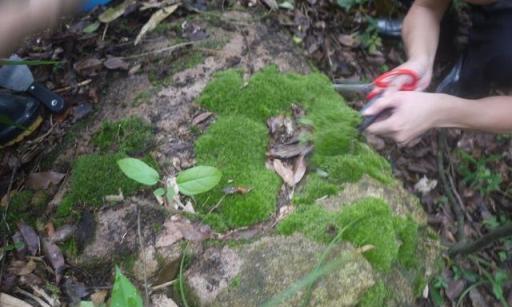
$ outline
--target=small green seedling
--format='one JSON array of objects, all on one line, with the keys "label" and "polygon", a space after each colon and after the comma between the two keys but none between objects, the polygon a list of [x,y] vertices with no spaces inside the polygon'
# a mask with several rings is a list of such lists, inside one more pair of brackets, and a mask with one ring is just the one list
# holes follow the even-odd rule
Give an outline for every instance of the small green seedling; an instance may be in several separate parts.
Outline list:
[{"label": "small green seedling", "polygon": [[179,172],[176,177],[167,178],[162,181],[157,171],[139,159],[131,158],[125,158],[117,161],[117,163],[123,173],[128,177],[144,185],[153,186],[161,182],[164,187],[159,187],[153,192],[157,199],[165,197],[168,203],[172,203],[176,196],[180,193],[187,196],[192,196],[209,191],[218,184],[223,174],[217,168],[209,166],[198,166]]}]

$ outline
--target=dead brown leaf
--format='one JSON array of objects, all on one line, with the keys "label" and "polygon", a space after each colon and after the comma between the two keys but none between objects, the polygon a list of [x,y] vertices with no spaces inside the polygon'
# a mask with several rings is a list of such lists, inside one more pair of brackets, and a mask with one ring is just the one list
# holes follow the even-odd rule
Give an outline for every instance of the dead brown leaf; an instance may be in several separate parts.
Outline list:
[{"label": "dead brown leaf", "polygon": [[48,189],[52,185],[57,185],[61,182],[65,175],[65,174],[52,171],[47,172],[31,173],[28,177],[26,183],[27,187],[34,190],[44,190]]},{"label": "dead brown leaf", "polygon": [[76,230],[77,227],[73,225],[63,225],[51,234],[48,239],[52,242],[55,243],[62,242],[66,240],[73,235]]},{"label": "dead brown leaf", "polygon": [[203,122],[212,116],[214,114],[211,112],[204,112],[199,114],[193,118],[192,123],[193,126],[197,126],[199,124]]},{"label": "dead brown leaf", "polygon": [[210,228],[208,226],[196,223],[194,224],[183,222],[177,224],[177,226],[180,230],[186,240],[193,241],[202,241],[206,239],[210,238],[212,233]]},{"label": "dead brown leaf", "polygon": [[141,41],[144,35],[150,31],[151,31],[157,27],[160,22],[161,22],[170,15],[174,12],[176,11],[179,6],[179,4],[173,4],[175,5],[168,6],[159,10],[154,13],[142,28],[138,35],[137,36],[134,43],[136,45]]},{"label": "dead brown leaf", "polygon": [[5,307],[30,307],[33,306],[17,298],[12,296],[5,293],[0,293],[0,306]]},{"label": "dead brown leaf", "polygon": [[30,259],[27,263],[14,273],[19,276],[22,276],[27,275],[33,272],[35,269],[37,265],[35,261],[32,259]]},{"label": "dead brown leaf", "polygon": [[88,58],[79,61],[73,64],[73,67],[76,72],[82,74],[87,74],[92,71],[94,71],[102,67],[103,62],[97,58]]},{"label": "dead brown leaf", "polygon": [[108,296],[108,291],[106,290],[101,290],[97,291],[91,295],[91,300],[95,306],[99,306],[103,304],[105,301],[107,294]]},{"label": "dead brown leaf", "polygon": [[127,70],[129,69],[129,63],[128,63],[121,58],[119,57],[108,57],[103,63],[103,64],[107,69],[114,70],[118,69]]},{"label": "dead brown leaf", "polygon": [[281,160],[277,159],[273,159],[273,167],[276,172],[283,180],[286,184],[290,186],[294,186],[295,185],[294,178],[294,174],[292,169],[291,168],[284,165]]},{"label": "dead brown leaf", "polygon": [[292,158],[302,154],[302,155],[306,156],[313,148],[313,146],[299,143],[299,144],[278,145],[273,148],[269,151],[267,155],[271,157],[277,158],[284,159]]},{"label": "dead brown leaf", "polygon": [[40,249],[40,238],[32,227],[28,225],[21,222],[17,225],[22,237],[25,242],[28,249],[32,255],[33,257],[37,254]]},{"label": "dead brown leaf", "polygon": [[307,169],[306,162],[303,154],[302,156],[301,154],[295,163],[293,179],[294,185],[298,184],[301,181],[305,174]]},{"label": "dead brown leaf", "polygon": [[338,41],[343,45],[347,47],[355,47],[359,46],[359,41],[354,35],[350,34],[339,34],[338,37]]},{"label": "dead brown leaf", "polygon": [[55,244],[48,240],[43,238],[41,241],[42,245],[43,254],[54,270],[56,275],[56,280],[58,284],[62,274],[65,268],[65,261],[62,253],[59,247]]}]

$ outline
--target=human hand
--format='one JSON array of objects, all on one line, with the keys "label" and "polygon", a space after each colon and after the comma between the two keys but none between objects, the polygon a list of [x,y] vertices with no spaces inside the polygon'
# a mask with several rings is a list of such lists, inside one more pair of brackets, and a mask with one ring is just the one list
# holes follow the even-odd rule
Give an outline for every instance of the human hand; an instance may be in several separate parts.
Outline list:
[{"label": "human hand", "polygon": [[[429,61],[421,59],[411,59],[406,62],[392,70],[393,71],[402,69],[407,70],[414,72],[419,79],[418,79],[415,91],[422,91],[426,89],[429,85],[432,77],[432,65]],[[386,78],[385,82],[389,85],[385,88],[381,88],[377,86],[373,89],[373,93],[378,93],[382,91],[391,92],[395,91],[399,89],[404,85],[413,81],[409,75],[394,75],[390,79]]]},{"label": "human hand", "polygon": [[392,109],[391,115],[385,119],[379,120],[368,127],[367,132],[392,139],[402,145],[407,144],[431,128],[435,127],[437,120],[441,114],[442,107],[447,95],[441,94],[407,91],[397,91],[395,92],[387,92],[372,105],[363,111],[362,116],[369,116],[378,114],[385,109]]}]

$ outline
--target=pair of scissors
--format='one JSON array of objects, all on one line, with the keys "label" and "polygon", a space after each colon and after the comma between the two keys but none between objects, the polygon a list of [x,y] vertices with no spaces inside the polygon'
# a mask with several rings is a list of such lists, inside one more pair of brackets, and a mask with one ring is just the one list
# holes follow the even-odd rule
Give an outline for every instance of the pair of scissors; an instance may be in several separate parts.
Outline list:
[{"label": "pair of scissors", "polygon": [[[370,83],[358,83],[350,82],[335,83],[333,88],[342,93],[351,93],[355,92],[367,94],[368,103],[362,108],[362,112],[376,102],[389,88],[393,87],[393,81],[400,77],[408,77],[409,81],[400,85],[396,90],[403,91],[412,91],[418,89],[419,79],[419,75],[413,70],[402,68],[398,68],[380,75]],[[387,108],[377,114],[369,116],[364,116],[362,122],[358,128],[359,132],[363,131],[377,120],[377,119],[385,117],[390,115],[392,110]]]}]

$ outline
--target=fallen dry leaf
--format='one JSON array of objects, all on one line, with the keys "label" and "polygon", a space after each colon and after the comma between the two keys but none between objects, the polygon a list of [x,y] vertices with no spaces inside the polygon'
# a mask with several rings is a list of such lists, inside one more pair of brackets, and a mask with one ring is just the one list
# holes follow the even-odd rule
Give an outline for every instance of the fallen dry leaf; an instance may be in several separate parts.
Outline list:
[{"label": "fallen dry leaf", "polygon": [[262,0],[262,2],[268,6],[271,10],[278,10],[279,8],[278,3],[274,0]]},{"label": "fallen dry leaf", "polygon": [[284,159],[292,158],[302,154],[302,155],[306,156],[310,152],[313,150],[313,146],[305,144],[297,143],[299,144],[278,145],[273,148],[269,151],[267,155],[271,157],[277,158]]},{"label": "fallen dry leaf", "polygon": [[118,5],[113,7],[111,7],[104,11],[103,13],[99,15],[98,19],[103,23],[109,23],[115,20],[123,15],[130,6],[136,2],[136,0],[125,0],[125,1]]},{"label": "fallen dry leaf", "polygon": [[77,228],[75,225],[63,225],[51,234],[48,238],[51,242],[56,243],[62,242],[66,240],[73,235]]},{"label": "fallen dry leaf", "polygon": [[97,58],[87,58],[89,59],[84,59],[74,63],[73,66],[74,70],[78,73],[83,74],[87,74],[87,72],[96,70],[102,67],[103,62]]},{"label": "fallen dry leaf", "polygon": [[203,112],[194,117],[192,121],[192,125],[195,126],[196,126],[209,118],[214,114],[211,112]]},{"label": "fallen dry leaf", "polygon": [[62,253],[59,247],[55,244],[48,240],[43,238],[41,241],[42,245],[43,254],[54,270],[56,275],[56,282],[59,283],[61,275],[65,268],[65,261]]},{"label": "fallen dry leaf", "polygon": [[91,300],[95,306],[97,306],[102,305],[105,301],[107,294],[108,296],[108,291],[106,290],[101,290],[97,291],[91,295]]},{"label": "fallen dry leaf", "polygon": [[18,229],[20,232],[22,237],[25,242],[25,244],[32,255],[33,257],[37,254],[40,249],[40,238],[32,227],[26,224],[22,223],[18,223]]},{"label": "fallen dry leaf", "polygon": [[414,187],[415,191],[422,193],[423,195],[427,194],[431,191],[436,188],[438,182],[436,181],[438,180],[431,180],[424,176],[416,183]]},{"label": "fallen dry leaf", "polygon": [[295,185],[294,180],[294,174],[292,169],[284,165],[281,160],[277,159],[274,159],[273,163],[273,167],[276,172],[283,180],[286,184],[290,186],[294,186]]},{"label": "fallen dry leaf", "polygon": [[33,306],[17,298],[12,296],[5,293],[0,293],[0,306],[5,307],[31,307]]},{"label": "fallen dry leaf", "polygon": [[176,11],[176,10],[179,6],[179,4],[176,4],[169,6],[156,11],[144,25],[137,36],[135,40],[134,45],[136,45],[140,42],[144,35],[150,31],[151,31],[156,28],[161,21],[162,21],[174,12]]},{"label": "fallen dry leaf", "polygon": [[233,187],[235,186],[228,186],[223,189],[223,191],[224,193],[229,195],[236,194],[246,194],[250,192],[253,189],[249,187],[239,186]]},{"label": "fallen dry leaf", "polygon": [[293,179],[294,185],[298,184],[301,181],[305,174],[307,169],[306,162],[304,156],[305,155],[300,155],[295,164],[294,171]]},{"label": "fallen dry leaf", "polygon": [[127,70],[129,69],[129,63],[128,63],[121,58],[119,57],[108,57],[103,63],[103,64],[107,69],[114,70],[118,69]]},{"label": "fallen dry leaf", "polygon": [[43,190],[47,189],[52,185],[57,185],[61,182],[65,175],[66,174],[50,171],[46,172],[32,173],[28,176],[26,183],[27,187],[34,190]]},{"label": "fallen dry leaf", "polygon": [[33,259],[30,259],[27,263],[16,272],[15,273],[15,274],[20,276],[27,275],[33,272],[35,269],[37,265]]},{"label": "fallen dry leaf", "polygon": [[341,34],[339,35],[338,36],[338,41],[343,45],[347,47],[355,47],[359,46],[359,42],[357,38],[354,35],[350,34]]}]

